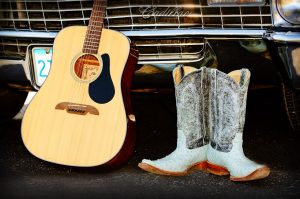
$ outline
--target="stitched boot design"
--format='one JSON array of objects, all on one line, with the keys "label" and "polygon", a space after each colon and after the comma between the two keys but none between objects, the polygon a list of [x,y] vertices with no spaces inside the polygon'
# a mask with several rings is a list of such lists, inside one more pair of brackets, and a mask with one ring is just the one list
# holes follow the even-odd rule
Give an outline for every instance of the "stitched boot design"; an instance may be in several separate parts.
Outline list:
[{"label": "stitched boot design", "polygon": [[175,84],[176,97],[177,111],[177,126],[178,130],[183,132],[186,138],[186,144],[187,148],[191,149],[199,147],[206,145],[209,141],[209,137],[207,133],[208,123],[205,114],[208,110],[208,105],[209,101],[207,97],[208,95],[209,87],[207,79],[207,71],[204,67],[200,70],[192,73],[184,77],[181,82],[177,85]]},{"label": "stitched boot design", "polygon": [[236,133],[242,133],[245,121],[245,115],[247,94],[249,82],[249,78],[245,80],[247,71],[245,69],[241,70],[241,77],[239,85],[230,77],[228,75],[214,69],[210,70],[211,76],[211,83],[212,85],[210,89],[211,97],[211,109],[213,114],[211,116],[212,129],[211,142],[211,146],[215,149],[219,151],[225,152],[229,152],[232,148],[232,141],[235,137]]}]

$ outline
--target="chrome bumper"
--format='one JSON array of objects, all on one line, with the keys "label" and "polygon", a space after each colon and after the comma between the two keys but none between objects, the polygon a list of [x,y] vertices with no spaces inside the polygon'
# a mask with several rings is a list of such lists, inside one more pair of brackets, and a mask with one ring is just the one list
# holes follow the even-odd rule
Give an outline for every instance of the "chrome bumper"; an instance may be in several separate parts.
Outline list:
[{"label": "chrome bumper", "polygon": [[[223,39],[225,40],[230,38],[234,39],[247,38],[254,38],[259,39],[264,38],[270,41],[280,42],[285,43],[291,42],[296,43],[300,43],[300,33],[270,33],[265,30],[231,30],[213,29],[209,30],[197,29],[184,29],[182,30],[169,30],[129,31],[122,31],[122,33],[129,37],[166,37],[187,36],[191,37],[198,36],[209,39],[209,38],[216,39]],[[0,31],[0,37],[12,37],[35,38],[55,38],[58,32],[37,32],[15,31]],[[18,65],[23,67],[27,77],[31,82],[34,85],[30,67],[30,59],[29,54],[27,51],[25,60],[7,60],[0,59],[0,67],[4,65]],[[171,63],[160,62],[154,63],[149,63],[146,61],[140,60],[139,64],[151,64],[156,65],[160,64],[160,67],[164,68],[168,68]]]},{"label": "chrome bumper", "polygon": [[300,32],[274,32],[268,33],[267,31],[265,34],[264,32],[263,38],[268,39],[266,40],[282,43],[299,43],[300,45]]},{"label": "chrome bumper", "polygon": [[[155,37],[176,36],[241,36],[260,37],[267,31],[263,30],[245,30],[239,29],[241,30],[231,29],[233,30],[227,29],[182,29],[178,30],[150,30],[144,31],[146,30],[140,31],[119,31],[129,37]],[[57,33],[58,32],[39,32],[19,31],[0,31],[0,37],[13,37],[36,38],[48,38],[52,39],[56,37]]]}]

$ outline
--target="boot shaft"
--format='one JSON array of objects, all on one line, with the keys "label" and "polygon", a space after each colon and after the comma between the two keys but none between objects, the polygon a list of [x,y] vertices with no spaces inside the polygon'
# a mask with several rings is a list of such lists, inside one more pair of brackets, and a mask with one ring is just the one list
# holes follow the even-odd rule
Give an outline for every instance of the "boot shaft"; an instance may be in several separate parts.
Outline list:
[{"label": "boot shaft", "polygon": [[235,137],[236,133],[242,133],[245,121],[245,117],[247,94],[250,77],[250,70],[244,69],[233,71],[227,74],[215,69],[203,67],[199,69],[185,66],[186,67],[178,67],[174,69],[173,76],[175,87],[177,114],[177,130],[183,132],[186,138],[186,146],[190,149],[196,148],[208,144],[210,137],[211,146],[216,149],[223,152],[229,152],[232,148],[232,142]]},{"label": "boot shaft", "polygon": [[210,72],[211,85],[210,90],[210,115],[211,127],[210,132],[211,142],[211,146],[217,150],[223,152],[227,152],[231,151],[233,144],[232,142],[236,135],[236,133],[242,133],[245,121],[245,117],[247,96],[248,87],[250,79],[250,74],[249,70],[245,69],[234,71],[228,74],[222,72],[215,69],[211,69]]},{"label": "boot shaft", "polygon": [[206,99],[209,94],[208,86],[209,82],[207,78],[207,68],[204,67],[198,70],[194,68],[190,67],[178,67],[174,69],[173,74],[175,89],[177,112],[177,130],[183,132],[186,138],[186,148],[192,149],[200,147],[205,145],[209,143],[208,129],[209,127],[208,114],[209,101]]}]

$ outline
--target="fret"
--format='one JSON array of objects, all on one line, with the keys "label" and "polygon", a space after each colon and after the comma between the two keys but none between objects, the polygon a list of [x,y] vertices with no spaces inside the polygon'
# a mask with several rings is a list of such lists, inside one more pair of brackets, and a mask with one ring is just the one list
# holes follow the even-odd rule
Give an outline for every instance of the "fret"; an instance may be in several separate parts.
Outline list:
[{"label": "fret", "polygon": [[95,37],[95,38],[99,38],[102,31],[87,31],[86,38]]},{"label": "fret", "polygon": [[99,49],[97,48],[96,48],[89,46],[84,47],[85,50],[94,50],[92,51],[97,50]]},{"label": "fret", "polygon": [[93,48],[95,49],[98,49],[99,47],[99,45],[95,45],[95,42],[94,44],[90,42],[91,43],[87,43],[82,46],[86,47],[88,46]]},{"label": "fret", "polygon": [[98,33],[102,32],[100,31],[102,30],[88,30],[89,34]]},{"label": "fret", "polygon": [[86,50],[89,50],[94,51],[96,49],[86,48]]},{"label": "fret", "polygon": [[93,27],[89,28],[86,30],[91,31],[96,31],[101,32],[102,28],[96,28],[94,27],[92,28]]},{"label": "fret", "polygon": [[90,40],[100,40],[100,38],[98,34],[97,35],[93,34],[89,34],[87,38],[86,36],[86,41],[88,42]]},{"label": "fret", "polygon": [[91,35],[95,35],[99,36],[101,34],[98,34],[102,32],[102,29],[100,30],[101,29],[97,30],[89,30],[88,28],[87,33],[87,34]]},{"label": "fret", "polygon": [[83,53],[86,53],[97,54],[98,49],[88,49]]},{"label": "fret", "polygon": [[98,27],[102,28],[104,26],[100,25],[102,26],[93,25],[92,27]]},{"label": "fret", "polygon": [[87,50],[91,50],[94,51],[99,49],[97,48],[96,48],[89,46],[85,46],[87,47],[84,47],[85,52]]},{"label": "fret", "polygon": [[90,36],[85,38],[86,40],[85,39],[86,42],[93,41],[99,41],[101,37],[98,36],[100,35],[88,35]]},{"label": "fret", "polygon": [[90,36],[85,38],[87,39],[84,41],[88,42],[93,40],[93,41],[97,40],[96,41],[98,40],[99,42],[100,38],[98,35],[88,35]]},{"label": "fret", "polygon": [[86,34],[83,48],[83,52],[88,52],[90,47],[92,48],[93,53],[97,53],[99,46],[102,30],[102,29],[104,25],[105,12],[107,4],[107,0],[95,0],[94,3],[91,14]]},{"label": "fret", "polygon": [[[89,18],[104,18],[105,17],[104,13],[102,14],[101,14],[97,16],[92,16]],[[101,11],[101,13],[102,13],[102,12]]]},{"label": "fret", "polygon": [[99,33],[103,32],[101,31],[87,31],[87,35],[86,38],[95,37],[95,38],[100,37],[100,34]]},{"label": "fret", "polygon": [[83,49],[87,50],[91,50],[94,51],[99,49],[97,48],[95,48],[88,46]]},{"label": "fret", "polygon": [[86,44],[82,47],[87,48],[85,47],[90,47],[94,49],[98,49],[99,47],[100,46],[96,46],[93,44]]},{"label": "fret", "polygon": [[104,17],[103,16],[99,17],[101,16],[96,17],[94,16],[95,17],[90,17],[90,22],[92,22],[88,25],[97,24],[102,24],[102,23],[104,19]]},{"label": "fret", "polygon": [[87,37],[85,41],[87,42],[85,43],[92,42],[99,42],[100,40],[99,36],[98,38],[90,37],[88,39]]},{"label": "fret", "polygon": [[93,42],[91,41],[87,43],[91,44],[89,43],[99,44],[99,40],[97,43],[97,41]]},{"label": "fret", "polygon": [[97,42],[89,42],[83,45],[86,46],[90,46],[96,48],[100,47],[99,46],[99,41]]},{"label": "fret", "polygon": [[84,48],[89,47],[90,47],[94,49],[98,49],[99,47],[100,46],[96,46],[91,44],[86,44],[82,47],[86,47]]},{"label": "fret", "polygon": [[93,54],[97,54],[97,50],[93,51],[86,51],[83,53]]}]

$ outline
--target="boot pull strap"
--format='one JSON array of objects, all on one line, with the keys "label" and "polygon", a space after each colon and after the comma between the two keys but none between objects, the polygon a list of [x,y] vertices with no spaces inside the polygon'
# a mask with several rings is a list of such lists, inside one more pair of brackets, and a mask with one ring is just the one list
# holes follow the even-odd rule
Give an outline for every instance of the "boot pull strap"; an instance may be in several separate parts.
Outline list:
[{"label": "boot pull strap", "polygon": [[207,76],[207,69],[204,65],[202,68],[201,66],[202,72],[202,74],[205,76]]},{"label": "boot pull strap", "polygon": [[216,92],[217,94],[217,69],[214,69],[214,68],[210,70],[210,74],[209,77],[210,75],[211,88],[215,94]]},{"label": "boot pull strap", "polygon": [[184,73],[184,69],[183,64],[179,64],[180,74],[180,80],[182,80],[185,74]]},{"label": "boot pull strap", "polygon": [[245,79],[247,75],[247,71],[249,71],[245,68],[242,68],[241,72],[240,85],[241,86],[245,83]]}]

